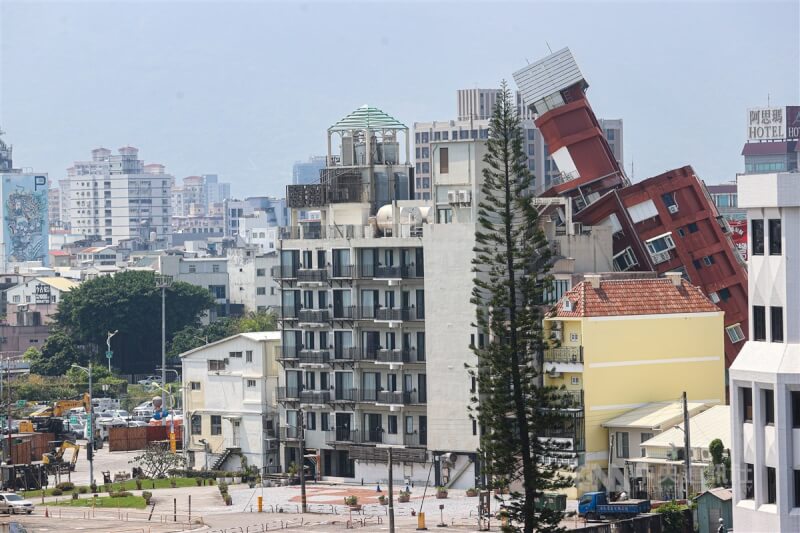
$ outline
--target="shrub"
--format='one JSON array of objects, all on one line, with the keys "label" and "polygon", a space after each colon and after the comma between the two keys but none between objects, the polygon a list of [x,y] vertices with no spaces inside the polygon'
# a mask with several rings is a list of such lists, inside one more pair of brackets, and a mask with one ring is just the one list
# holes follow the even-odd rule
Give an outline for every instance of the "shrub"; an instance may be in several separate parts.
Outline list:
[{"label": "shrub", "polygon": [[660,506],[656,510],[662,517],[663,529],[664,533],[680,533],[684,530],[686,519],[684,512],[688,507],[681,505],[674,501],[670,501]]},{"label": "shrub", "polygon": [[145,502],[148,506],[150,503],[151,498],[152,500],[152,492],[148,491],[143,491],[141,495],[145,500]]},{"label": "shrub", "polygon": [[196,485],[199,486],[197,487],[202,486],[203,482],[203,478],[199,477],[197,477],[196,479],[195,477]]},{"label": "shrub", "polygon": [[128,497],[133,495],[130,491],[126,491],[122,490],[123,491],[115,491],[110,493],[110,497],[115,498],[119,498]]},{"label": "shrub", "polygon": [[90,489],[92,493],[96,494],[98,491],[98,487],[96,483],[92,483],[90,486]]},{"label": "shrub", "polygon": [[344,497],[344,501],[345,505],[352,506],[354,506],[358,504],[358,500],[357,496],[353,495],[352,495]]},{"label": "shrub", "polygon": [[85,494],[89,492],[89,488],[84,486],[80,486],[82,487],[79,487],[78,492],[81,494]]},{"label": "shrub", "polygon": [[138,478],[136,478],[135,481],[135,483],[137,490],[142,490],[142,480]]},{"label": "shrub", "polygon": [[61,482],[56,485],[56,488],[66,492],[67,491],[72,491],[74,488],[74,483],[70,482]]},{"label": "shrub", "polygon": [[72,492],[71,495],[73,500],[77,500],[79,497],[78,493],[76,492]]},{"label": "shrub", "polygon": [[227,506],[231,506],[232,504],[232,498],[229,493],[228,495],[227,492],[224,497],[225,503]]},{"label": "shrub", "polygon": [[51,495],[55,496],[59,496],[63,494],[63,490],[59,488],[55,488],[51,490]]},{"label": "shrub", "polygon": [[171,479],[170,481],[170,485],[172,488],[176,488],[177,486],[177,481],[175,479]]},{"label": "shrub", "polygon": [[220,482],[218,485],[218,489],[220,493],[227,493],[228,489],[228,484],[225,482]]}]

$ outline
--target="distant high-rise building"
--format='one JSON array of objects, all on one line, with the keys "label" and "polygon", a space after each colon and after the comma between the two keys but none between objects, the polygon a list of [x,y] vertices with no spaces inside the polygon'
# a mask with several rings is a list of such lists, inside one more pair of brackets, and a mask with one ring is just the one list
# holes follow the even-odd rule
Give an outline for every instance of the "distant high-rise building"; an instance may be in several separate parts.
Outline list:
[{"label": "distant high-rise building", "polygon": [[293,164],[293,176],[292,183],[298,185],[318,183],[320,178],[320,170],[326,167],[326,156],[310,156],[307,162],[298,161]]},{"label": "distant high-rise building", "polygon": [[286,199],[261,196],[258,197],[249,197],[243,200],[229,199],[225,200],[223,213],[224,223],[224,231],[226,236],[235,236],[240,234],[240,223],[242,219],[251,218],[259,218],[267,227],[282,227],[288,224]]},{"label": "distant high-rise building", "polygon": [[168,246],[171,241],[171,208],[170,195],[174,177],[164,172],[164,166],[159,164],[146,164],[138,158],[138,148],[129,146],[118,149],[118,154],[112,154],[111,150],[99,148],[92,151],[92,161],[77,161],[68,169],[69,189],[69,221],[74,232],[116,245],[124,241],[135,241],[142,245]]},{"label": "distant high-rise building", "polygon": [[205,174],[200,176],[190,176],[183,178],[181,185],[175,185],[171,192],[171,202],[174,216],[201,216],[209,214],[214,210],[215,204],[220,204],[230,197],[230,183],[219,182],[217,174]]},{"label": "distant high-rise building", "polygon": [[459,89],[457,92],[458,109],[457,116],[459,121],[472,119],[479,120],[487,119],[491,118],[492,114],[500,89]]},{"label": "distant high-rise building", "polygon": [[50,187],[48,190],[48,215],[49,227],[58,228],[62,227],[60,218],[61,212],[60,204],[61,194],[60,190],[56,187]]}]

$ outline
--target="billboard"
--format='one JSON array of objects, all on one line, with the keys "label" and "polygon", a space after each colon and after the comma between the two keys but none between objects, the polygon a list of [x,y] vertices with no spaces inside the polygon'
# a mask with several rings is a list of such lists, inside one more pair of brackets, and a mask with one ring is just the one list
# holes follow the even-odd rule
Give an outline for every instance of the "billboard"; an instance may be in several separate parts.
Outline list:
[{"label": "billboard", "polygon": [[752,108],[748,110],[748,141],[769,140],[783,140],[785,137],[784,108],[780,107],[767,107],[765,108]]},{"label": "billboard", "polygon": [[30,261],[41,261],[45,265],[48,258],[48,176],[29,174],[4,174],[2,180],[3,239],[6,263]]},{"label": "billboard", "polygon": [[728,223],[731,229],[731,236],[734,246],[742,258],[746,261],[748,257],[748,250],[747,233],[748,227],[747,220],[728,220]]},{"label": "billboard", "polygon": [[800,106],[787,106],[785,115],[786,125],[786,139],[800,139]]}]

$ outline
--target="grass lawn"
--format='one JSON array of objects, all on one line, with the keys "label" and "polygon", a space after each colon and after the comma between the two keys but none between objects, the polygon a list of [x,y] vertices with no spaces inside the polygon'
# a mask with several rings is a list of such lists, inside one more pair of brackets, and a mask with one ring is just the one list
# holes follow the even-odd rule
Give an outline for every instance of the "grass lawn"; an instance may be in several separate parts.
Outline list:
[{"label": "grass lawn", "polygon": [[[142,490],[154,490],[168,488],[172,488],[171,481],[176,481],[176,487],[192,487],[197,486],[194,478],[186,478],[181,477],[177,478],[154,479],[156,480],[146,479],[142,480]],[[120,490],[138,490],[136,484],[136,480],[129,480],[122,482],[116,482],[111,485],[115,491]],[[41,490],[23,492],[25,497],[41,497]],[[104,485],[98,485],[98,490],[100,494],[106,492]],[[78,491],[79,487],[77,486],[70,492],[65,491],[64,495],[69,497],[72,492]],[[46,489],[45,496],[52,496],[53,487]]]},{"label": "grass lawn", "polygon": [[73,501],[69,495],[66,499],[56,502],[51,502],[45,505],[76,507],[90,507],[94,504],[95,508],[124,508],[143,509],[146,507],[144,498],[140,496],[131,496],[115,498],[107,497],[99,497],[95,498],[89,497],[83,497]]}]

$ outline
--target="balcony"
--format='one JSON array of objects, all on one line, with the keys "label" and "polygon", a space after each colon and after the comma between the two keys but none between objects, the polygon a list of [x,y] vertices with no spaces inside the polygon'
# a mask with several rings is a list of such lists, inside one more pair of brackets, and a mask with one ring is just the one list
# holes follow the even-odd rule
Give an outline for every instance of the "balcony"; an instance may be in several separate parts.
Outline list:
[{"label": "balcony", "polygon": [[415,391],[404,392],[402,391],[392,391],[365,389],[360,389],[358,395],[361,402],[371,403],[385,405],[411,405],[425,403],[424,397],[420,402],[419,394]]},{"label": "balcony", "polygon": [[296,275],[298,283],[325,283],[328,279],[328,270],[323,268],[313,269],[304,269],[302,268],[297,270],[297,274]]},{"label": "balcony", "polygon": [[354,349],[354,355],[355,361],[366,361],[373,362],[377,361],[379,348],[375,347],[359,347]]},{"label": "balcony", "polygon": [[551,439],[556,442],[567,444],[568,448],[563,451],[585,451],[585,420],[582,412],[566,413],[563,419],[554,424],[542,429],[538,435],[540,439]]},{"label": "balcony", "polygon": [[276,265],[271,268],[271,274],[274,279],[296,279],[297,277],[298,268],[292,265]]},{"label": "balcony", "polygon": [[294,306],[281,306],[281,320],[296,320],[301,312],[299,308]]},{"label": "balcony", "polygon": [[333,351],[333,356],[328,362],[332,364],[339,363],[351,363],[357,358],[358,348],[354,347],[335,347]]},{"label": "balcony", "polygon": [[278,387],[277,392],[277,400],[280,402],[294,402],[299,401],[300,397],[300,391],[298,387]]},{"label": "balcony", "polygon": [[421,272],[419,272],[415,265],[395,266],[388,266],[369,264],[361,264],[359,271],[360,277],[368,279],[413,279],[422,277]]},{"label": "balcony", "polygon": [[332,266],[331,278],[338,279],[351,279],[355,270],[353,265],[349,264],[345,265],[338,265],[334,264],[333,268]]},{"label": "balcony", "polygon": [[332,320],[352,320],[356,317],[357,311],[355,306],[348,306],[334,305],[333,307]]},{"label": "balcony", "polygon": [[330,360],[330,350],[319,350],[303,349],[300,350],[298,359],[300,364],[317,365],[328,364]]},{"label": "balcony", "polygon": [[377,312],[377,308],[373,306],[369,306],[365,307],[358,307],[354,309],[355,313],[354,318],[358,320],[374,320]]},{"label": "balcony", "polygon": [[584,405],[584,394],[583,390],[561,390],[553,392],[553,407],[567,409],[582,409]]},{"label": "balcony", "polygon": [[415,431],[411,434],[403,434],[403,445],[410,447],[427,447],[427,431],[419,432]]},{"label": "balcony", "polygon": [[375,315],[374,319],[377,321],[383,321],[398,322],[406,320],[409,320],[409,308],[379,308],[375,310]]},{"label": "balcony", "polygon": [[285,361],[289,362],[293,362],[298,361],[299,357],[300,348],[297,346],[282,346],[279,355],[278,360],[282,362]]},{"label": "balcony", "polygon": [[303,390],[299,392],[300,399],[300,403],[307,404],[316,404],[320,405],[330,403],[330,391],[326,390]]},{"label": "balcony", "polygon": [[346,427],[341,427],[326,431],[326,444],[347,443],[359,443],[359,432]]},{"label": "balcony", "polygon": [[329,309],[301,309],[298,313],[298,318],[300,323],[311,324],[320,324],[320,325],[328,323],[330,320],[331,313]]},{"label": "balcony", "polygon": [[280,429],[280,437],[281,441],[295,441],[300,439],[300,428],[295,426],[281,426]]},{"label": "balcony", "polygon": [[583,363],[583,354],[581,346],[569,346],[567,347],[561,347],[546,349],[544,352],[544,363]]},{"label": "balcony", "polygon": [[356,388],[335,388],[332,395],[329,400],[332,403],[343,402],[350,403],[355,402],[358,396]]}]

